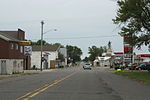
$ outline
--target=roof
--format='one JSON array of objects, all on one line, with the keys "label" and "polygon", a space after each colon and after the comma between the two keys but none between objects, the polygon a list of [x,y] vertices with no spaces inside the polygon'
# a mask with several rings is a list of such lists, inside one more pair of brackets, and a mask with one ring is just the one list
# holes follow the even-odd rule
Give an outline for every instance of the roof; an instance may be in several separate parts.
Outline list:
[{"label": "roof", "polygon": [[114,52],[115,55],[123,55],[125,53],[121,52]]},{"label": "roof", "polygon": [[19,40],[14,37],[11,36],[13,35],[10,35],[4,32],[0,31],[0,38],[1,38],[7,41],[14,41],[18,42]]},{"label": "roof", "polygon": [[0,32],[5,34],[15,39],[18,39],[18,31],[0,31]]},{"label": "roof", "polygon": [[140,57],[148,57],[149,59],[150,55],[150,54],[138,54],[135,56]]},{"label": "roof", "polygon": [[99,60],[108,60],[112,57],[98,57]]},{"label": "roof", "polygon": [[[60,47],[61,46],[51,45],[44,45],[43,47],[43,51],[57,51]],[[41,51],[41,46],[39,45],[33,45],[32,47],[32,51]]]}]

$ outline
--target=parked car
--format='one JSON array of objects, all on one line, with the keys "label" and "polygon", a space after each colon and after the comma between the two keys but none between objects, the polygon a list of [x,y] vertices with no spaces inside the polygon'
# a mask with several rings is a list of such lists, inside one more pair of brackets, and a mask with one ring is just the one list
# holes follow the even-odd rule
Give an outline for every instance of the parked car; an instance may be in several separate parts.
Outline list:
[{"label": "parked car", "polygon": [[137,66],[138,66],[140,65],[136,63],[132,63],[128,65],[129,70],[135,70]]},{"label": "parked car", "polygon": [[85,69],[90,69],[91,71],[91,64],[87,64],[89,63],[83,65],[84,70]]},{"label": "parked car", "polygon": [[136,70],[146,70],[150,71],[150,63],[145,63],[147,64],[141,64],[141,65],[136,67]]}]

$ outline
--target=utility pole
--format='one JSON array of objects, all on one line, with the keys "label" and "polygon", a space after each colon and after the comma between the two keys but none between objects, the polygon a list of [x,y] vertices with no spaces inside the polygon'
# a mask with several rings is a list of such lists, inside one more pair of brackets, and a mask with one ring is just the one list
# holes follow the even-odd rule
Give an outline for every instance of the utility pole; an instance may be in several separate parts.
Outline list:
[{"label": "utility pole", "polygon": [[134,52],[134,47],[132,45],[132,63],[135,63]]},{"label": "utility pole", "polygon": [[42,67],[43,55],[42,57],[43,53],[42,55],[43,49],[43,29],[44,21],[41,21],[41,62],[40,69],[42,72]]}]

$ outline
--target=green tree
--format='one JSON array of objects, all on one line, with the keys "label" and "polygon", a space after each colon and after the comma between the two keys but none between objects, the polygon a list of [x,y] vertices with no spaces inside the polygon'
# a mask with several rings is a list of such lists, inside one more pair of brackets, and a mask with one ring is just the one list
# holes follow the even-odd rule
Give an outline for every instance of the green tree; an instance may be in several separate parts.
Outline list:
[{"label": "green tree", "polygon": [[114,23],[119,25],[121,27],[121,31],[118,33],[121,35],[130,34],[132,36],[129,40],[129,43],[134,46],[141,47],[141,45],[148,45],[150,49],[150,0],[118,0],[119,9],[118,9],[116,18],[114,19],[113,20]]},{"label": "green tree", "polygon": [[58,59],[61,61],[65,61],[64,55],[62,55],[59,51],[58,55]]},{"label": "green tree", "polygon": [[67,51],[68,59],[69,61],[74,63],[80,61],[81,59],[82,52],[81,49],[76,46],[67,45],[66,47]]},{"label": "green tree", "polygon": [[[31,40],[32,45],[41,45],[41,40],[36,41],[38,42],[32,42]],[[42,42],[43,45],[49,45],[49,43],[47,43],[44,39]]]},{"label": "green tree", "polygon": [[61,46],[59,47],[63,48],[65,47],[61,44],[59,43],[53,43],[55,44],[50,44],[52,45]]},{"label": "green tree", "polygon": [[88,53],[90,54],[89,59],[90,61],[94,61],[96,57],[101,56],[103,55],[101,54],[107,51],[106,46],[102,47],[104,46],[102,46],[99,48],[95,46],[91,46],[93,47],[89,47],[89,52]]},{"label": "green tree", "polygon": [[88,62],[89,60],[88,56],[87,58],[86,56],[83,60],[84,62]]},{"label": "green tree", "polygon": [[[49,44],[49,43],[44,40],[43,39],[43,43],[42,41],[43,45],[47,45],[60,46],[61,48],[65,48],[64,47],[62,44],[58,43]],[[41,45],[41,40],[39,40],[36,42],[34,42],[30,40],[33,46],[34,45]]]}]

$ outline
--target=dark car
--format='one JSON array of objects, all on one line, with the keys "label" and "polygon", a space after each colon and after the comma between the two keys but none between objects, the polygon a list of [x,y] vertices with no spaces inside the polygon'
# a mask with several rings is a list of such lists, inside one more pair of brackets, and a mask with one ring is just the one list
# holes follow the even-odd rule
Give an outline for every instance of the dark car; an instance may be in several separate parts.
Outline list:
[{"label": "dark car", "polygon": [[148,64],[141,64],[141,65],[136,67],[136,70],[146,70],[150,71],[150,63]]},{"label": "dark car", "polygon": [[135,70],[138,65],[139,67],[139,64],[135,63],[130,64],[128,66],[129,70]]}]

